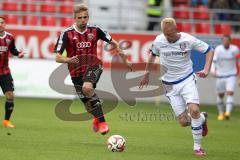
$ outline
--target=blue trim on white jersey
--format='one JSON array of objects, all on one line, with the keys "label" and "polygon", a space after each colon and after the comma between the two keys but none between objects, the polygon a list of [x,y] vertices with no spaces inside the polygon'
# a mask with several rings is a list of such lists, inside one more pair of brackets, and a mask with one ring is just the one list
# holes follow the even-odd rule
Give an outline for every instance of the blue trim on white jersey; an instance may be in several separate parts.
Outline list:
[{"label": "blue trim on white jersey", "polygon": [[231,75],[220,76],[216,76],[216,78],[227,78],[235,76],[237,76],[237,74],[229,74]]},{"label": "blue trim on white jersey", "polygon": [[185,77],[179,80],[172,82],[163,81],[162,79],[162,81],[164,84],[169,85],[177,84],[183,81],[192,75],[194,72],[192,72]]},{"label": "blue trim on white jersey", "polygon": [[192,130],[196,131],[197,130],[201,130],[202,128],[202,124],[201,126],[195,127],[192,126],[192,128],[191,126]]},{"label": "blue trim on white jersey", "polygon": [[206,54],[213,48],[209,46],[208,45],[208,49],[203,53]]}]

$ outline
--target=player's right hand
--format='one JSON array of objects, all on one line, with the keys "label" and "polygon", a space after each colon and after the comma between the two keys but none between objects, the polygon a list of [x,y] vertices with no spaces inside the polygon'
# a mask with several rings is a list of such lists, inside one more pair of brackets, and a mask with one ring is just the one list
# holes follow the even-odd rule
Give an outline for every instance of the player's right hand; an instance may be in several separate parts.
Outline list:
[{"label": "player's right hand", "polygon": [[79,63],[79,60],[78,56],[74,56],[70,58],[68,58],[66,62],[71,64],[75,64]]},{"label": "player's right hand", "polygon": [[147,88],[147,86],[149,82],[149,73],[145,73],[144,76],[140,82],[139,87],[139,89],[142,89],[145,85]]},{"label": "player's right hand", "polygon": [[207,77],[209,72],[204,69],[205,70],[202,70],[196,73],[198,77],[202,78],[206,78]]},{"label": "player's right hand", "polygon": [[18,58],[23,58],[25,53],[24,52],[20,52],[18,55]]}]

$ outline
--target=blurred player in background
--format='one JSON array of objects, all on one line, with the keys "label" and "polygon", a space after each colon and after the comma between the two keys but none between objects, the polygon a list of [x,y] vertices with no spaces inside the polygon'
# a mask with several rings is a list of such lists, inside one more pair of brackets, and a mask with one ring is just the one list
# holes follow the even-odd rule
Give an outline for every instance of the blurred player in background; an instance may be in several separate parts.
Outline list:
[{"label": "blurred player in background", "polygon": [[13,94],[14,89],[13,78],[12,78],[10,69],[8,63],[9,63],[9,59],[10,53],[15,56],[17,56],[21,59],[24,55],[24,53],[18,51],[15,46],[15,42],[12,34],[9,33],[5,31],[6,25],[5,18],[1,16],[0,17],[0,85],[4,94],[6,98],[5,107],[5,118],[3,122],[3,125],[8,128],[14,128],[14,125],[10,123],[10,118],[13,111],[14,105],[14,92]]},{"label": "blurred player in background", "polygon": [[148,17],[149,20],[148,21],[147,29],[148,31],[152,31],[156,28],[159,28],[159,22],[158,22],[163,13],[163,5],[164,1],[162,0],[147,0],[147,6],[146,13]]},{"label": "blurred player in background", "polygon": [[[218,116],[218,120],[220,120],[229,119],[233,106],[233,100],[234,90],[236,86],[237,72],[237,64],[236,66],[237,59],[236,57],[239,52],[238,46],[231,44],[231,37],[227,35],[225,35],[222,40],[222,44],[216,47],[214,52],[215,52],[213,60],[213,64],[212,67],[211,72],[216,79],[216,83],[217,97],[217,106],[219,114]],[[224,96],[226,93],[226,110],[224,113]]]},{"label": "blurred player in background", "polygon": [[[56,61],[60,63],[67,63],[71,78],[75,88],[81,100],[85,105],[87,111],[94,116],[93,123],[93,130],[96,132],[100,131],[101,134],[105,134],[110,131],[107,123],[103,114],[102,107],[100,100],[96,94],[95,95],[94,89],[101,75],[102,71],[102,62],[97,56],[97,41],[100,39],[116,47],[118,53],[126,65],[131,69],[131,64],[127,62],[126,57],[115,40],[113,40],[111,36],[100,28],[96,26],[92,26],[88,24],[89,16],[88,7],[82,4],[79,4],[74,7],[74,17],[75,23],[70,27],[64,30],[60,35],[57,42],[55,47],[56,57]],[[66,48],[67,57],[64,57],[62,54]]]},{"label": "blurred player in background", "polygon": [[196,83],[196,77],[193,70],[193,66],[192,62],[190,58],[191,50],[194,49],[206,54],[206,63],[203,70],[196,73],[199,77],[203,78],[207,77],[210,70],[211,65],[213,56],[213,52],[210,46],[204,42],[186,33],[178,32],[175,20],[172,18],[164,18],[161,22],[161,29],[163,34],[157,36],[153,43],[146,67],[143,79],[141,81],[139,87],[140,89],[147,85],[149,81],[149,76],[151,69],[151,64],[155,61],[156,56],[160,56],[160,62],[161,66],[167,69],[166,73],[161,77],[165,91],[167,97],[171,105],[173,110],[178,118],[179,123],[184,127],[191,125],[194,144],[193,148],[195,155],[204,157],[205,153],[201,145],[202,136],[206,136],[208,132],[207,123],[207,113],[203,112],[201,114],[199,107],[199,97],[197,88]]}]

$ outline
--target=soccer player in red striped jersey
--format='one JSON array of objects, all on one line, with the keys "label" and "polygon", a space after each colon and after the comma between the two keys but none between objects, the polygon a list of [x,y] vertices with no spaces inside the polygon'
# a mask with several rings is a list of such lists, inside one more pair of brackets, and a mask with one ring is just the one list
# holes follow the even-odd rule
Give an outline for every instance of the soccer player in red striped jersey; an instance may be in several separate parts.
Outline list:
[{"label": "soccer player in red striped jersey", "polygon": [[5,18],[0,16],[0,85],[4,94],[6,98],[5,107],[5,118],[3,122],[3,125],[8,128],[14,128],[14,125],[11,124],[10,119],[13,110],[14,104],[14,93],[13,95],[14,87],[13,80],[12,78],[10,69],[8,64],[9,60],[10,53],[15,56],[17,56],[21,59],[24,55],[24,53],[18,51],[16,48],[14,40],[13,35],[5,31],[6,25]]},{"label": "soccer player in red striped jersey", "polygon": [[[122,59],[129,69],[131,69],[131,64],[127,61],[126,57],[123,52],[119,47],[118,43],[106,32],[100,28],[96,26],[92,26],[88,24],[89,16],[88,9],[87,5],[79,4],[74,6],[74,19],[75,23],[70,27],[62,31],[55,46],[56,61],[60,63],[67,63],[71,78],[75,88],[81,100],[84,104],[87,111],[93,115],[93,129],[95,132],[99,132],[104,135],[110,131],[104,117],[100,100],[94,91],[94,89],[101,75],[102,71],[102,62],[97,56],[97,43],[99,39],[104,41],[116,47],[118,53]],[[65,49],[68,56],[65,57],[62,55]]]}]

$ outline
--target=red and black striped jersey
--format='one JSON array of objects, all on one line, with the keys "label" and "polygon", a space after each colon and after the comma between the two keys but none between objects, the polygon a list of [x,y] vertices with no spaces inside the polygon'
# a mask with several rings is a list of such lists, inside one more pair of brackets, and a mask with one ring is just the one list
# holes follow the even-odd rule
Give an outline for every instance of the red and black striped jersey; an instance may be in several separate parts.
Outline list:
[{"label": "red and black striped jersey", "polygon": [[97,41],[100,39],[106,42],[110,43],[112,39],[110,35],[105,31],[96,26],[92,26],[88,25],[87,26],[86,30],[83,32],[79,32],[76,28],[75,24],[72,25],[72,26],[62,31],[59,37],[55,46],[55,53],[59,53],[62,54],[66,49],[67,57],[79,56],[79,64],[68,64],[68,67],[71,77],[77,77],[82,74],[83,75],[86,71],[86,70],[89,66],[102,65],[102,61],[97,57]]},{"label": "red and black striped jersey", "polygon": [[20,52],[16,49],[15,42],[13,35],[5,31],[3,36],[0,36],[0,75],[6,74],[10,73],[10,70],[8,64],[10,53],[11,51],[11,54],[17,56]]}]

